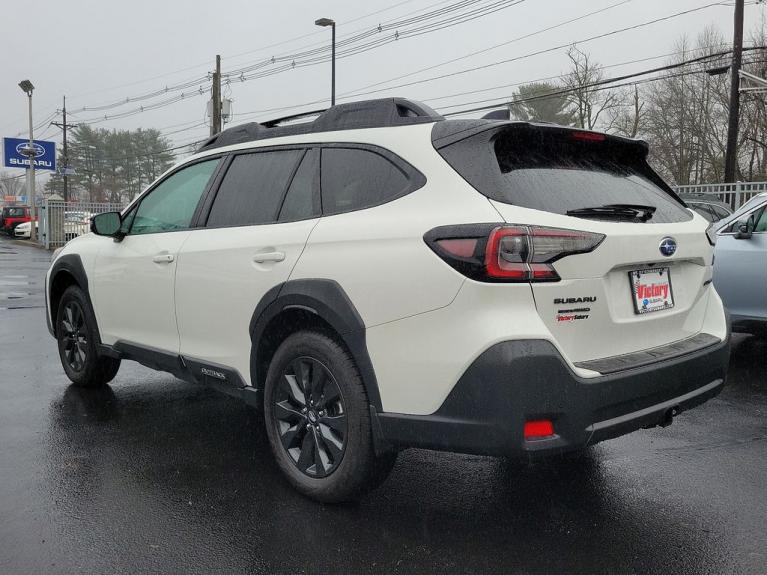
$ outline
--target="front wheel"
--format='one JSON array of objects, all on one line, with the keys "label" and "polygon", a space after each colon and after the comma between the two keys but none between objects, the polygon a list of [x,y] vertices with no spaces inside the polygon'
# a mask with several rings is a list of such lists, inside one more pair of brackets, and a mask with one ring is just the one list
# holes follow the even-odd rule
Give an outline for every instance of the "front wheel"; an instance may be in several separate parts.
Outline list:
[{"label": "front wheel", "polygon": [[76,385],[84,387],[98,387],[107,383],[115,377],[120,365],[120,360],[99,354],[96,335],[96,325],[94,316],[85,293],[77,286],[70,286],[64,292],[59,303],[56,320],[56,333],[60,358],[63,367],[68,378]]},{"label": "front wheel", "polygon": [[396,452],[377,457],[374,450],[368,399],[360,376],[352,358],[337,341],[321,333],[305,331],[291,335],[278,348],[269,367],[265,389],[265,421],[271,446],[279,467],[294,487],[303,494],[322,502],[337,502],[349,500],[377,486],[388,474],[396,459]]}]

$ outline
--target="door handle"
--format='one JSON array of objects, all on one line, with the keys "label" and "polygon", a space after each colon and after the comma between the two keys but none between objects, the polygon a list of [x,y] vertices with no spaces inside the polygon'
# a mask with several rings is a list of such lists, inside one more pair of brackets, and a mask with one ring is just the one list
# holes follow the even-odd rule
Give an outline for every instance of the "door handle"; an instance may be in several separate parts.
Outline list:
[{"label": "door handle", "polygon": [[282,262],[285,258],[285,253],[278,251],[271,252],[260,252],[253,256],[253,260],[255,263],[276,262]]},{"label": "door handle", "polygon": [[170,263],[174,261],[174,256],[171,254],[158,254],[160,255],[155,255],[152,259],[153,262],[158,263]]}]

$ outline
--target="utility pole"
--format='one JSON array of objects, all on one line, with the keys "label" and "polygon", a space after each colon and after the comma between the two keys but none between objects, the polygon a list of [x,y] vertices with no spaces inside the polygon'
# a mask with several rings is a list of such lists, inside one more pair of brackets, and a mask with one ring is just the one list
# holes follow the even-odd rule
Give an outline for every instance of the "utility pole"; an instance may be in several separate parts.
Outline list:
[{"label": "utility pole", "polygon": [[67,124],[66,101],[66,95],[63,98],[63,106],[62,111],[63,119],[62,123],[55,122],[51,122],[51,124],[61,128],[63,132],[63,153],[62,157],[63,161],[63,195],[65,203],[69,201],[68,188],[68,171],[69,167],[68,158],[67,135],[67,127],[76,127],[78,124]]},{"label": "utility pole", "polygon": [[743,35],[744,7],[744,0],[735,0],[734,32],[733,47],[733,56],[731,72],[731,82],[729,115],[727,144],[725,160],[725,183],[736,182],[738,125],[739,121],[739,92],[740,78],[739,73],[742,63]]},{"label": "utility pole", "polygon": [[216,69],[213,75],[212,96],[212,108],[211,115],[212,119],[210,135],[213,136],[221,131],[221,60],[220,55],[216,55]]}]

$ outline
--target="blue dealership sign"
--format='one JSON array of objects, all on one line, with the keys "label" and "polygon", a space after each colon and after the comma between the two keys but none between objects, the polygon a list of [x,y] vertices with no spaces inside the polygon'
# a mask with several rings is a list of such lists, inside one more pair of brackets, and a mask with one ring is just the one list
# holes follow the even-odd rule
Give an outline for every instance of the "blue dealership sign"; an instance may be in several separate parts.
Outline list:
[{"label": "blue dealership sign", "polygon": [[[11,168],[28,168],[30,159],[26,154],[29,143],[29,139],[9,138],[3,138],[4,148],[4,166]],[[56,171],[56,157],[55,142],[50,141],[34,140],[33,144],[35,169]]]}]

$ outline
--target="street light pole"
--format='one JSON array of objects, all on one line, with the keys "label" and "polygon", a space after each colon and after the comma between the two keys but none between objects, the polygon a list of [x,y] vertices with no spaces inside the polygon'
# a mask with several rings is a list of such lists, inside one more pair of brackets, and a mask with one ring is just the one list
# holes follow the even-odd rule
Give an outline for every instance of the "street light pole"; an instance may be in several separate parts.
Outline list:
[{"label": "street light pole", "polygon": [[28,98],[29,132],[29,140],[27,154],[29,161],[29,166],[27,174],[28,201],[30,205],[31,224],[30,225],[30,241],[36,241],[37,236],[35,227],[36,217],[35,194],[35,168],[34,163],[35,153],[33,131],[32,98],[34,87],[30,80],[25,80],[19,83],[20,88],[27,94]]},{"label": "street light pole", "polygon": [[335,106],[335,85],[336,49],[336,24],[334,20],[327,18],[321,18],[315,21],[316,25],[323,27],[331,26],[332,32],[332,61],[331,84],[331,106]]}]

